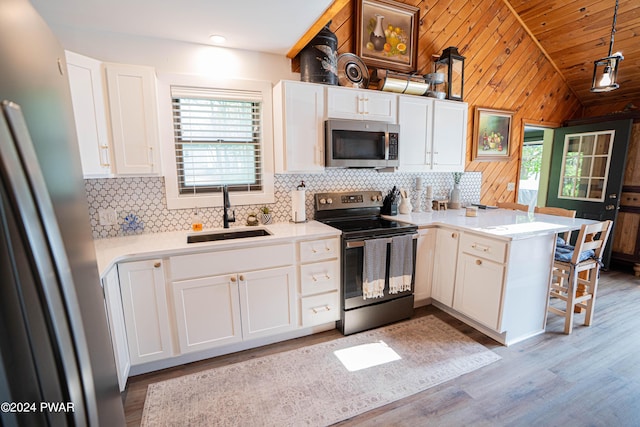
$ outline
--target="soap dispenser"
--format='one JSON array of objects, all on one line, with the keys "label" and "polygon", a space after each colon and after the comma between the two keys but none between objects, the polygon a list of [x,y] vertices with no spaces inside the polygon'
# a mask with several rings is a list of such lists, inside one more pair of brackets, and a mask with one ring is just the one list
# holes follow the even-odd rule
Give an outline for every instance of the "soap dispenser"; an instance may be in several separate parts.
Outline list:
[{"label": "soap dispenser", "polygon": [[193,232],[199,232],[203,230],[203,224],[201,219],[198,213],[198,209],[197,206],[194,214],[192,218],[192,222],[191,227]]}]

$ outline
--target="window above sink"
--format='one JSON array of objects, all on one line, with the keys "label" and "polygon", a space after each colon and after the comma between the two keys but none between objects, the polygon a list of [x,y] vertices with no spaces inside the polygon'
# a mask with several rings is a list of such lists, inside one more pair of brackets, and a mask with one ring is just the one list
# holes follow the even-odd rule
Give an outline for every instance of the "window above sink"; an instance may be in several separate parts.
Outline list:
[{"label": "window above sink", "polygon": [[158,103],[160,123],[160,138],[168,209],[222,206],[221,185],[229,185],[232,205],[265,204],[274,203],[274,189],[271,82],[262,81],[216,79],[201,76],[158,74]]}]

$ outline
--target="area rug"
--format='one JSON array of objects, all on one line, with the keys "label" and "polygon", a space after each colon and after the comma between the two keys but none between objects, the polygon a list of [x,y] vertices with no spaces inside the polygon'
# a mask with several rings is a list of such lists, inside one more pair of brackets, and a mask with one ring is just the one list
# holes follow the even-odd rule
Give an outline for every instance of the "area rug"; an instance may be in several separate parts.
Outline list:
[{"label": "area rug", "polygon": [[416,393],[487,365],[501,359],[498,355],[433,316],[426,316],[322,343],[229,365],[149,385],[142,417],[141,426],[324,426],[338,422]]}]

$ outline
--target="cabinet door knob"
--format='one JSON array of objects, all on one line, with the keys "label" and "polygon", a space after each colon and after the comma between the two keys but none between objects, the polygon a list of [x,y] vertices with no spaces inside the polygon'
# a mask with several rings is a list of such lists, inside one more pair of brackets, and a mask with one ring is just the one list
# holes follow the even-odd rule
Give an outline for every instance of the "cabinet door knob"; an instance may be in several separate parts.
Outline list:
[{"label": "cabinet door knob", "polygon": [[452,238],[456,238],[457,237],[457,233],[452,233],[451,236]]},{"label": "cabinet door knob", "polygon": [[154,264],[154,268],[158,268],[161,267],[161,262],[155,262]]},{"label": "cabinet door knob", "polygon": [[245,281],[245,279],[243,275],[240,275],[239,278],[240,281]]},{"label": "cabinet door knob", "polygon": [[235,283],[237,279],[236,278],[235,276],[232,276],[230,279],[231,282],[234,283]]},{"label": "cabinet door knob", "polygon": [[482,265],[482,260],[478,259],[476,261],[477,266],[478,265]]}]

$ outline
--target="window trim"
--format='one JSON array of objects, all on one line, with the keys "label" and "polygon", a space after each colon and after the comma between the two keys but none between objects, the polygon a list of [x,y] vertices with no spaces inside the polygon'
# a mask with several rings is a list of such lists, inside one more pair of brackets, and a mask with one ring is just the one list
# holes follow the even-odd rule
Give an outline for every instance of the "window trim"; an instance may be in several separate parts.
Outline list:
[{"label": "window trim", "polygon": [[162,173],[164,177],[167,209],[183,209],[199,207],[222,207],[222,195],[218,193],[179,194],[178,178],[173,125],[171,86],[181,86],[207,89],[238,90],[244,90],[262,92],[262,136],[263,186],[262,191],[249,193],[229,191],[232,204],[239,205],[269,204],[275,202],[273,151],[273,125],[272,86],[271,82],[254,80],[218,79],[197,75],[158,73],[158,112],[160,132],[160,142],[162,158]]}]

